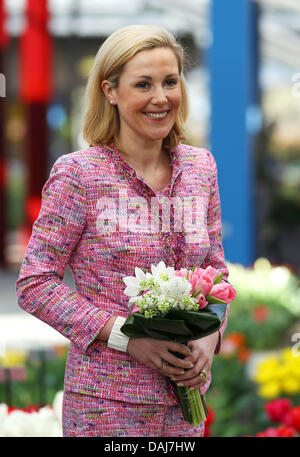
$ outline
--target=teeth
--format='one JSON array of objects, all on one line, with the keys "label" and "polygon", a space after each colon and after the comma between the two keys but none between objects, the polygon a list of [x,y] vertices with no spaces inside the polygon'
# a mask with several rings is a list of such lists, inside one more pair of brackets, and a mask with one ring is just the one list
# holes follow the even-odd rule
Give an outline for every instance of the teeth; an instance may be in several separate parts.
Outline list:
[{"label": "teeth", "polygon": [[162,118],[164,117],[169,113],[165,112],[163,113],[145,113],[147,116],[155,118]]}]

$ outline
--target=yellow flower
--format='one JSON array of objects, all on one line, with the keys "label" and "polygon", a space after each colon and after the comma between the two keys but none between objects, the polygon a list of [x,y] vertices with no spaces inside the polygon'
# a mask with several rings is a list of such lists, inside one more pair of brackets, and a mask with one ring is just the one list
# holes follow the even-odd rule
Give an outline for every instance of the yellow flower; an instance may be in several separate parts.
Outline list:
[{"label": "yellow flower", "polygon": [[270,381],[274,379],[275,375],[274,374],[274,369],[266,368],[262,367],[262,368],[258,370],[256,374],[254,375],[253,380],[259,384],[262,384]]},{"label": "yellow flower", "polygon": [[25,351],[19,350],[12,350],[8,349],[4,354],[0,356],[0,365],[4,367],[4,368],[8,368],[16,366],[23,366],[28,355],[29,354]]},{"label": "yellow flower", "polygon": [[276,377],[281,380],[283,380],[290,376],[291,374],[291,367],[287,364],[283,364],[279,366],[276,373]]},{"label": "yellow flower", "polygon": [[280,366],[276,357],[272,356],[265,359],[261,362],[259,364],[256,372],[253,377],[253,380],[258,383],[264,383],[273,380],[277,375],[278,370]]},{"label": "yellow flower", "polygon": [[299,392],[300,390],[300,383],[298,379],[291,377],[290,377],[283,380],[282,381],[282,390],[287,393],[290,394],[294,394]]},{"label": "yellow flower", "polygon": [[270,381],[272,382],[263,383],[258,390],[258,394],[262,397],[268,399],[272,398],[276,398],[280,393],[280,385],[279,383],[275,381]]},{"label": "yellow flower", "polygon": [[274,356],[269,356],[271,357],[268,357],[261,362],[260,363],[258,367],[259,368],[269,368],[276,369],[279,367],[279,363],[278,358]]},{"label": "yellow flower", "polygon": [[290,366],[290,370],[291,376],[292,376],[296,378],[300,381],[300,364],[299,366],[295,365],[291,367]]},{"label": "yellow flower", "polygon": [[291,348],[286,348],[282,350],[281,350],[280,354],[281,360],[287,362],[291,362],[293,363],[297,361],[297,359],[299,358],[294,356],[292,351]]}]

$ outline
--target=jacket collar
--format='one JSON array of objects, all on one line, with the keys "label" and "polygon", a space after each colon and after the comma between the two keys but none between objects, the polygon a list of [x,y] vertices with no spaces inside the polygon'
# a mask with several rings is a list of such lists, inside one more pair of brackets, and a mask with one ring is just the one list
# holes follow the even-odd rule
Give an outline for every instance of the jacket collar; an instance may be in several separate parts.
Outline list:
[{"label": "jacket collar", "polygon": [[[115,162],[120,172],[132,177],[137,177],[136,173],[133,167],[125,161],[114,142],[111,142],[108,148],[111,152],[112,158]],[[169,150],[169,154],[171,159],[171,163],[173,171],[172,176],[172,182],[186,166],[184,162],[182,157],[180,145],[178,145],[174,151]]]}]

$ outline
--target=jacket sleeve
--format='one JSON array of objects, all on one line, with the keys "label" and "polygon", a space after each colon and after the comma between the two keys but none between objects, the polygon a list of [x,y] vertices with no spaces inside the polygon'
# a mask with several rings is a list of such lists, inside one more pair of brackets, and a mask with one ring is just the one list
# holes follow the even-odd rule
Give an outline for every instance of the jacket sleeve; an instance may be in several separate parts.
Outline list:
[{"label": "jacket sleeve", "polygon": [[[222,240],[221,208],[218,181],[216,161],[213,156],[209,151],[209,158],[211,165],[211,189],[207,217],[207,227],[210,243],[210,247],[206,257],[202,266],[203,269],[210,265],[215,268],[224,273],[223,279],[228,281],[229,272],[225,262]],[[219,330],[219,340],[215,352],[217,354],[219,353],[221,346],[222,339],[227,323],[229,309],[229,305],[227,305],[225,320]]]},{"label": "jacket sleeve", "polygon": [[48,180],[42,189],[42,201],[40,213],[33,226],[31,236],[27,246],[16,287],[18,303],[21,308],[49,325],[78,346],[80,351],[88,353],[93,350],[96,343],[95,339],[102,328],[111,316],[111,314],[99,308],[66,285],[62,283],[64,272],[74,249],[79,241],[84,230],[86,218],[86,189],[80,177],[82,169],[79,163],[73,158],[64,155],[57,160],[52,169]]}]

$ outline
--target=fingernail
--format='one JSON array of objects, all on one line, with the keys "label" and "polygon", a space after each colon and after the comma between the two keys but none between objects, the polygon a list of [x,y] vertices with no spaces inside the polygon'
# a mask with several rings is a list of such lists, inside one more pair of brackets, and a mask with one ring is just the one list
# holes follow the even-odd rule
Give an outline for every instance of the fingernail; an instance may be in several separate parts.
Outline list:
[{"label": "fingernail", "polygon": [[176,384],[179,386],[184,386],[184,384],[180,382]]}]

